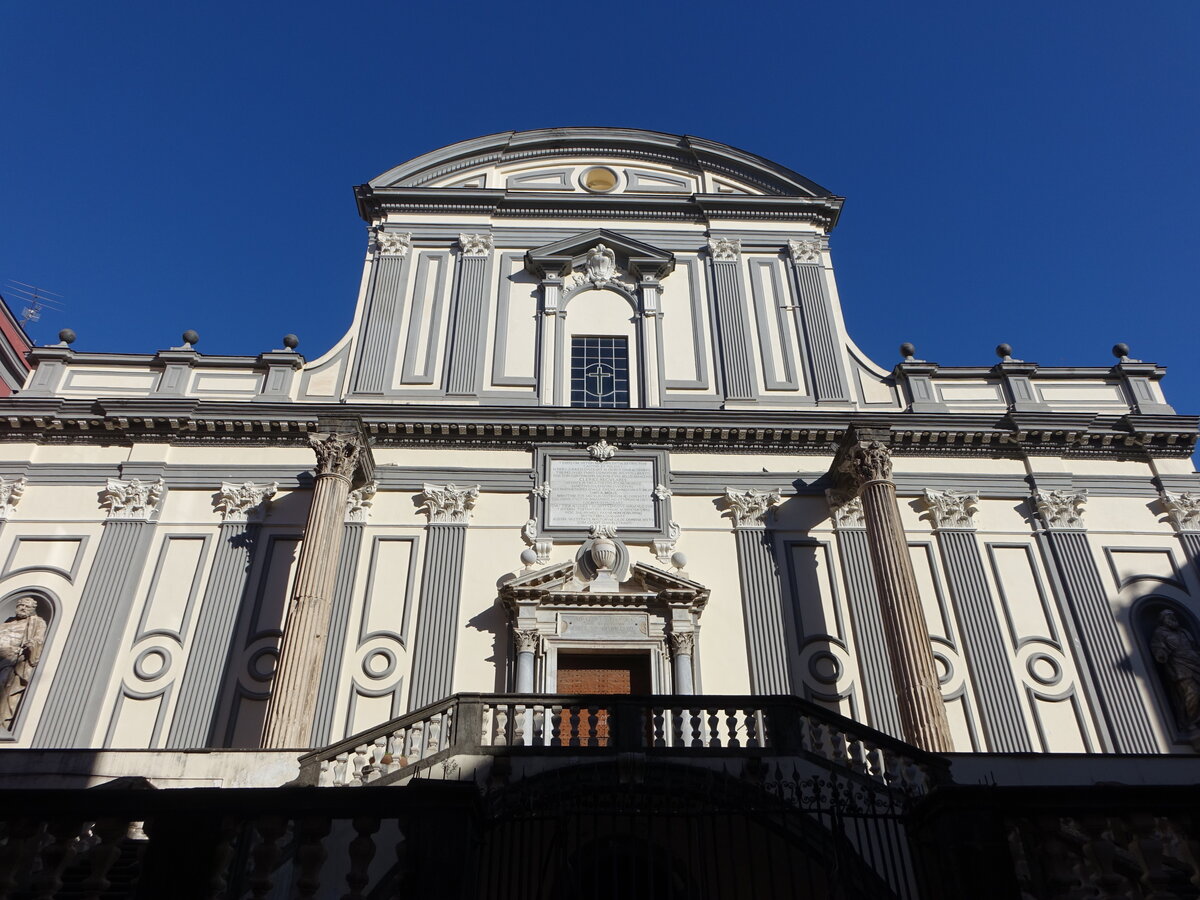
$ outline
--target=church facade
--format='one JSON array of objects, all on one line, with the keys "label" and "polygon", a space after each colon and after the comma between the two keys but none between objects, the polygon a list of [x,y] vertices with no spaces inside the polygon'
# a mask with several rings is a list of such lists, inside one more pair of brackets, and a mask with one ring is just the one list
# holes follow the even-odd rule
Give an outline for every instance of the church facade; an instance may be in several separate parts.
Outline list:
[{"label": "church facade", "polygon": [[[0,604],[5,756],[0,784],[33,791],[139,775],[158,787],[260,791],[295,780],[320,787],[328,821],[357,821],[347,786],[392,787],[419,813],[432,780],[509,791],[546,780],[637,768],[701,798],[716,778],[752,829],[768,808],[790,822],[745,851],[769,894],[806,877],[813,896],[950,896],[971,886],[969,865],[945,882],[922,868],[920,848],[989,804],[986,866],[1031,896],[1061,896],[1108,878],[1176,897],[1200,874],[1181,804],[1200,739],[1200,484],[1192,465],[1198,417],[1175,413],[1161,390],[1165,370],[1116,345],[1112,364],[1043,367],[1001,344],[994,364],[942,367],[905,343],[894,365],[869,360],[849,337],[829,243],[843,200],[781,165],[710,140],[620,129],[568,128],[494,135],[445,147],[389,170],[355,192],[369,237],[350,331],[316,360],[300,356],[294,336],[255,357],[201,354],[195,332],[156,354],[75,351],[69,332],[58,345],[34,348],[25,389],[2,401]],[[329,841],[298,816],[281,831],[230,832],[223,877],[277,891],[321,878],[301,854],[263,862],[261,847]],[[637,896],[696,896],[695,881],[630,851],[598,820],[570,851],[632,860],[614,885]],[[822,810],[837,779],[869,793],[891,837],[851,839],[815,825],[794,785],[812,783]],[[1029,812],[1045,798],[970,794],[983,781],[1022,791],[1057,784],[1090,810],[1095,780],[1144,785],[1117,813]],[[398,874],[351,852],[336,876],[361,896]],[[669,855],[683,845],[653,822],[708,813],[699,804],[646,820],[646,839]],[[862,869],[841,883],[818,864],[831,845]],[[486,824],[477,824],[480,867],[502,855]],[[71,886],[67,857],[27,867],[28,879],[52,867]],[[659,807],[626,798],[604,816]],[[529,894],[515,885],[465,897]],[[94,843],[115,848],[130,839],[115,831]],[[568,876],[547,868],[534,892]],[[707,840],[719,847],[729,837],[712,823]]]}]

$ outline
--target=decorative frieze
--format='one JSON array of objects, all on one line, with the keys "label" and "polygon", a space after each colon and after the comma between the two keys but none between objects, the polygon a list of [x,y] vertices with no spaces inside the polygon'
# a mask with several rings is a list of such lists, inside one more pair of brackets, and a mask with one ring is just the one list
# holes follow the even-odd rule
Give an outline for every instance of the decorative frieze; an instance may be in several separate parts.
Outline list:
[{"label": "decorative frieze", "polygon": [[251,482],[236,483],[222,482],[219,490],[215,495],[214,508],[221,516],[223,521],[248,521],[252,518],[258,519],[263,515],[265,503],[271,499],[278,491],[278,483],[258,484]]},{"label": "decorative frieze", "polygon": [[459,487],[452,483],[442,486],[426,483],[422,492],[419,496],[431,524],[464,524],[469,520],[470,514],[478,498],[480,487],[476,485],[472,487]]},{"label": "decorative frieze", "polygon": [[591,457],[598,461],[605,461],[613,458],[616,454],[618,449],[617,445],[608,443],[604,438],[596,443],[591,445],[586,448]]},{"label": "decorative frieze", "polygon": [[732,519],[735,528],[752,527],[764,527],[764,518],[768,512],[782,501],[781,491],[777,489],[766,491],[752,489],[742,490],[726,487],[724,496],[727,511]]},{"label": "decorative frieze", "polygon": [[952,529],[973,529],[975,525],[973,517],[978,508],[978,494],[948,490],[944,491],[925,489],[921,500],[926,508],[921,517],[929,519],[935,530]]},{"label": "decorative frieze", "polygon": [[1083,517],[1083,509],[1087,499],[1087,490],[1079,490],[1065,490],[1035,491],[1033,499],[1037,509],[1047,528],[1056,529],[1084,529]]},{"label": "decorative frieze", "polygon": [[109,519],[125,519],[148,520],[157,512],[160,501],[166,489],[165,482],[160,478],[156,483],[134,479],[127,481],[116,479],[108,479],[106,486],[100,493],[99,505],[107,511]]},{"label": "decorative frieze", "polygon": [[378,489],[378,483],[373,481],[347,493],[345,521],[349,523],[364,523],[368,520],[374,497]]},{"label": "decorative frieze", "polygon": [[791,259],[796,264],[812,264],[821,262],[823,247],[822,241],[818,239],[789,239],[788,248]]},{"label": "decorative frieze", "polygon": [[382,256],[393,256],[403,258],[411,251],[411,232],[386,231],[381,227],[377,227],[373,234],[375,251]]},{"label": "decorative frieze", "polygon": [[1167,491],[1162,491],[1160,497],[1169,519],[1174,529],[1178,532],[1193,532],[1200,531],[1200,494],[1186,493],[1177,494]]},{"label": "decorative frieze", "polygon": [[493,239],[489,233],[473,234],[459,233],[459,244],[463,257],[486,257],[493,251]]},{"label": "decorative frieze", "polygon": [[311,435],[309,442],[317,457],[315,476],[330,475],[338,476],[348,480],[352,478],[362,449],[362,443],[356,435],[332,433]]},{"label": "decorative frieze", "polygon": [[22,497],[28,482],[25,477],[9,478],[0,476],[0,520],[7,519],[15,510]]},{"label": "decorative frieze", "polygon": [[865,528],[865,523],[861,497],[844,491],[829,489],[826,492],[826,498],[829,505],[833,521],[834,528],[839,531],[846,529],[860,529]]},{"label": "decorative frieze", "polygon": [[736,262],[741,252],[741,239],[735,239],[719,237],[708,238],[708,247],[713,260],[719,262]]}]

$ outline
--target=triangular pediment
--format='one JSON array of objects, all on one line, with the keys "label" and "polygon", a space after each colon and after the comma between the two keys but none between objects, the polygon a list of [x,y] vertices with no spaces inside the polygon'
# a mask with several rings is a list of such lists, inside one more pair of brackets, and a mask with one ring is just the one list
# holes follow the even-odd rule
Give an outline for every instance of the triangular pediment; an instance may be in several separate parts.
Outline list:
[{"label": "triangular pediment", "polygon": [[508,604],[534,601],[538,603],[573,598],[577,601],[586,596],[594,598],[596,603],[604,606],[604,598],[632,600],[639,597],[638,603],[645,603],[656,597],[670,603],[684,603],[701,610],[709,598],[709,588],[676,573],[666,571],[643,563],[636,563],[631,566],[627,580],[621,582],[619,591],[593,593],[588,585],[579,580],[576,565],[572,560],[519,575],[505,582],[500,589],[501,599]]},{"label": "triangular pediment", "polygon": [[593,229],[528,251],[525,258],[526,269],[539,278],[548,275],[564,275],[583,267],[588,253],[600,243],[614,252],[618,266],[636,278],[646,277],[660,279],[672,272],[675,264],[674,254],[617,232],[606,229]]}]

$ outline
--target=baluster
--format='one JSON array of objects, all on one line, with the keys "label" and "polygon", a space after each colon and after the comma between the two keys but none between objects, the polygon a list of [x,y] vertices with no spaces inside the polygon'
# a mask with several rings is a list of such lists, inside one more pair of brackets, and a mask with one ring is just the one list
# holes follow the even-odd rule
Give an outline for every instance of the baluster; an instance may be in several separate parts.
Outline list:
[{"label": "baluster", "polygon": [[362,785],[364,781],[363,770],[367,764],[367,744],[360,744],[353,751],[352,767],[353,771],[350,780],[350,784],[356,786]]},{"label": "baluster", "polygon": [[751,711],[749,715],[744,718],[747,733],[746,740],[746,746],[749,748],[757,748],[762,746],[762,735],[763,733],[761,721],[762,712],[756,709]]},{"label": "baluster", "polygon": [[726,746],[731,747],[740,747],[741,743],[739,739],[739,710],[735,707],[730,707],[725,709],[727,735]]},{"label": "baluster", "polygon": [[494,726],[493,711],[491,704],[485,703],[482,705],[481,718],[481,746],[492,746],[493,742],[492,735],[492,730]]},{"label": "baluster", "polygon": [[559,705],[551,705],[551,736],[550,738],[552,746],[562,746],[561,731],[562,717],[563,707]]},{"label": "baluster", "polygon": [[547,743],[545,733],[545,705],[538,704],[533,707],[533,733],[531,742],[533,746],[546,746]]},{"label": "baluster", "polygon": [[371,767],[370,777],[366,779],[371,781],[376,780],[387,772],[386,765],[384,761],[386,758],[390,762],[386,749],[387,739],[382,736],[375,739],[373,743],[373,751],[370,758]]},{"label": "baluster", "polygon": [[348,755],[345,751],[336,755],[332,762],[331,771],[331,781],[334,786],[344,786],[347,782],[347,775]]},{"label": "baluster", "polygon": [[526,715],[527,707],[523,704],[514,704],[513,733],[513,746],[525,746],[527,725],[526,720]]},{"label": "baluster", "polygon": [[442,718],[440,714],[434,714],[428,721],[428,727],[426,733],[426,744],[422,754],[422,759],[437,752],[440,748],[442,727]]},{"label": "baluster", "polygon": [[352,822],[356,835],[348,844],[349,868],[345,879],[349,887],[348,892],[342,900],[363,900],[363,892],[369,882],[369,867],[376,851],[374,836],[380,826],[380,819],[371,817],[356,817]]},{"label": "baluster", "polygon": [[592,747],[600,745],[598,724],[599,722],[599,707],[594,705],[589,705],[587,709],[588,713],[587,722],[588,727],[587,738],[587,746]]},{"label": "baluster", "polygon": [[422,744],[423,724],[418,721],[410,726],[407,737],[408,746],[405,756],[412,761],[418,761],[423,758],[422,749]]},{"label": "baluster", "polygon": [[31,883],[35,900],[53,900],[62,885],[62,872],[75,856],[82,824],[76,820],[54,820],[47,824],[47,833],[53,838],[41,851],[41,870],[33,875]]},{"label": "baluster", "polygon": [[439,745],[439,749],[448,749],[451,745],[454,730],[453,726],[456,707],[450,706],[442,713],[442,721],[443,725],[441,733],[441,740]]},{"label": "baluster", "polygon": [[654,707],[651,712],[652,718],[652,746],[657,747],[661,747],[666,746],[664,732],[666,716],[666,711],[662,708]]},{"label": "baluster", "polygon": [[120,844],[128,831],[128,822],[110,818],[97,820],[93,828],[95,842],[89,852],[91,867],[88,875],[81,886],[85,892],[85,900],[99,900],[100,896],[111,885],[106,876],[120,853]]},{"label": "baluster", "polygon": [[273,886],[272,877],[275,871],[280,853],[277,844],[288,829],[288,820],[280,816],[265,816],[258,819],[254,826],[261,840],[251,853],[254,863],[249,882],[252,898],[259,900],[267,895]]},{"label": "baluster", "polygon": [[569,746],[576,747],[580,746],[580,707],[572,705],[569,712],[569,725],[570,729],[569,740]]},{"label": "baluster", "polygon": [[494,745],[499,746],[504,746],[508,745],[508,708],[507,704],[497,704],[495,711],[495,728]]},{"label": "baluster", "polygon": [[703,747],[701,724],[701,712],[703,711],[698,708],[691,708],[688,712],[690,713],[689,720],[689,738],[688,745],[691,747]]},{"label": "baluster", "polygon": [[721,747],[722,743],[719,726],[720,726],[719,709],[712,708],[707,710],[708,741],[708,745],[712,747]]},{"label": "baluster", "polygon": [[328,816],[311,815],[302,817],[296,823],[296,831],[297,839],[294,854],[296,896],[301,900],[314,900],[320,888],[320,871],[327,856],[323,841],[331,829],[331,820]]},{"label": "baluster", "polygon": [[843,765],[847,763],[847,745],[845,733],[838,729],[829,728],[828,731],[830,735],[830,757],[833,761]]},{"label": "baluster", "polygon": [[888,749],[883,750],[884,770],[884,782],[890,786],[903,787],[903,773],[900,766],[900,763],[894,751]]},{"label": "baluster", "polygon": [[866,750],[864,746],[864,742],[856,739],[851,742],[849,746],[849,764],[851,769],[860,774],[868,774]]},{"label": "baluster", "polygon": [[875,780],[886,784],[886,779],[883,754],[879,747],[875,744],[870,742],[864,742],[866,758],[866,766],[865,773]]},{"label": "baluster", "polygon": [[669,745],[677,747],[688,746],[683,736],[683,719],[682,710],[678,708],[671,708],[671,740]]},{"label": "baluster", "polygon": [[809,740],[811,752],[828,759],[830,755],[826,746],[826,728],[824,724],[814,719],[808,719],[809,729]]}]

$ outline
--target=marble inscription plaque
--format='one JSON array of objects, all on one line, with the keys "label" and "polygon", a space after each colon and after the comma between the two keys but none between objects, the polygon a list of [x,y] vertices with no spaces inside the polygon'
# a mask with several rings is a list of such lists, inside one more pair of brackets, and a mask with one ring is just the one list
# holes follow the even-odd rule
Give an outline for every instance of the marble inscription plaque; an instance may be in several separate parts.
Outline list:
[{"label": "marble inscription plaque", "polygon": [[601,639],[639,639],[648,635],[648,624],[646,616],[642,614],[628,614],[610,613],[604,614],[566,613],[561,615],[561,634],[566,637],[582,639],[586,638]]},{"label": "marble inscription plaque", "polygon": [[548,527],[589,527],[596,524],[609,524],[621,528],[655,528],[654,463],[650,460],[614,460],[605,461],[585,460],[551,460],[546,523]]}]

